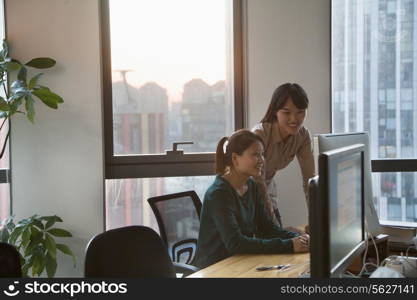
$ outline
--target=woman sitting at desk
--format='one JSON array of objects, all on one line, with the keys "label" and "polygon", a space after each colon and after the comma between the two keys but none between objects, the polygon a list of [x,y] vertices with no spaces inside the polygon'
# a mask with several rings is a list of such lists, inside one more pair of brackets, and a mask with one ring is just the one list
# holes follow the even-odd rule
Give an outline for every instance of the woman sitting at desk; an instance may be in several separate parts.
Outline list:
[{"label": "woman sitting at desk", "polygon": [[[266,212],[264,206],[259,189],[252,176],[259,176],[264,162],[263,154],[264,148],[262,139],[251,131],[245,130],[239,130],[229,138],[223,137],[218,144],[216,154],[216,178],[205,194],[201,216],[201,220],[195,264],[199,267],[203,268],[235,254],[242,253],[279,253],[308,252],[309,236],[287,231],[274,224]],[[224,151],[224,143],[228,142]]]}]

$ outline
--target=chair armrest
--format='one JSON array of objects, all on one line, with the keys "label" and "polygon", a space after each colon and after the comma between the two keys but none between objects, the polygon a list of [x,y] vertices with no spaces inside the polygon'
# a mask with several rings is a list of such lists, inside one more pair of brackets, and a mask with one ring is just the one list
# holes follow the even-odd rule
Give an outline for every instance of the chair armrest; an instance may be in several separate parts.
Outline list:
[{"label": "chair armrest", "polygon": [[182,273],[183,275],[183,277],[185,277],[200,270],[200,269],[194,266],[182,263],[173,262],[173,265],[176,273]]}]

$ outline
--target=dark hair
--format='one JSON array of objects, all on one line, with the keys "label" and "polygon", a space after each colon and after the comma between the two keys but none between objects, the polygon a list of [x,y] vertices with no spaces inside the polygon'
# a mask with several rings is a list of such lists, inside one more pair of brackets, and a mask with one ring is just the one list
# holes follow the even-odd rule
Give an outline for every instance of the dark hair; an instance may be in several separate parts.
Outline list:
[{"label": "dark hair", "polygon": [[262,118],[261,123],[267,122],[271,123],[276,120],[276,115],[277,111],[283,108],[287,100],[291,98],[292,101],[297,108],[302,109],[307,109],[308,107],[309,101],[306,93],[302,87],[296,83],[285,83],[276,88],[272,96],[272,98],[266,113],[264,117]]},{"label": "dark hair", "polygon": [[[248,130],[244,129],[240,129],[234,133],[229,137],[223,137],[219,142],[217,146],[216,152],[215,163],[215,170],[216,174],[224,174],[227,166],[232,166],[232,152],[241,155],[247,149],[255,142],[259,142],[264,145],[263,141],[259,136],[252,132]],[[223,150],[224,145],[227,140],[229,142],[226,146],[226,151]]]}]

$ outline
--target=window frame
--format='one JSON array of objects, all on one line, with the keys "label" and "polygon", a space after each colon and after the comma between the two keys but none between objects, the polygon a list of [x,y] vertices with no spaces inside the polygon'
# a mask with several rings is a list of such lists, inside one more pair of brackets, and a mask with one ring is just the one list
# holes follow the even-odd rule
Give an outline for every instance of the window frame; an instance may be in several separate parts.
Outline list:
[{"label": "window frame", "polygon": [[[214,174],[214,152],[206,153],[195,153],[176,155],[157,154],[121,155],[115,156],[113,145],[114,138],[113,133],[112,79],[111,70],[110,25],[109,0],[103,0],[100,7],[101,52],[102,81],[103,121],[104,155],[105,179],[140,178],[177,176],[201,176]],[[245,117],[245,98],[244,74],[245,66],[244,62],[243,33],[243,14],[246,0],[232,0],[233,10],[233,33],[234,105],[235,129],[243,128],[246,122]]]}]

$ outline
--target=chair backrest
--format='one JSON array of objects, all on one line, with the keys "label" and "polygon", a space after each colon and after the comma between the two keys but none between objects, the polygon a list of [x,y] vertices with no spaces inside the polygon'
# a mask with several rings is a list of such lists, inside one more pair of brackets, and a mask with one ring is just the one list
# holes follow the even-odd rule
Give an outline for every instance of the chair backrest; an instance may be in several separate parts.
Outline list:
[{"label": "chair backrest", "polygon": [[13,246],[7,243],[0,243],[0,278],[21,277],[22,275],[21,271],[20,256],[18,250]]},{"label": "chair backrest", "polygon": [[128,226],[106,231],[93,237],[87,245],[85,263],[85,277],[125,277],[148,278],[175,278],[176,276],[172,262],[169,256],[165,245],[158,233],[149,227],[141,226]]},{"label": "chair backrest", "polygon": [[200,222],[200,215],[202,204],[197,194],[193,191],[187,191],[185,192],[171,194],[149,198],[148,201],[155,215],[161,236],[168,248],[169,253],[173,261],[188,264],[192,264],[195,256]]}]

